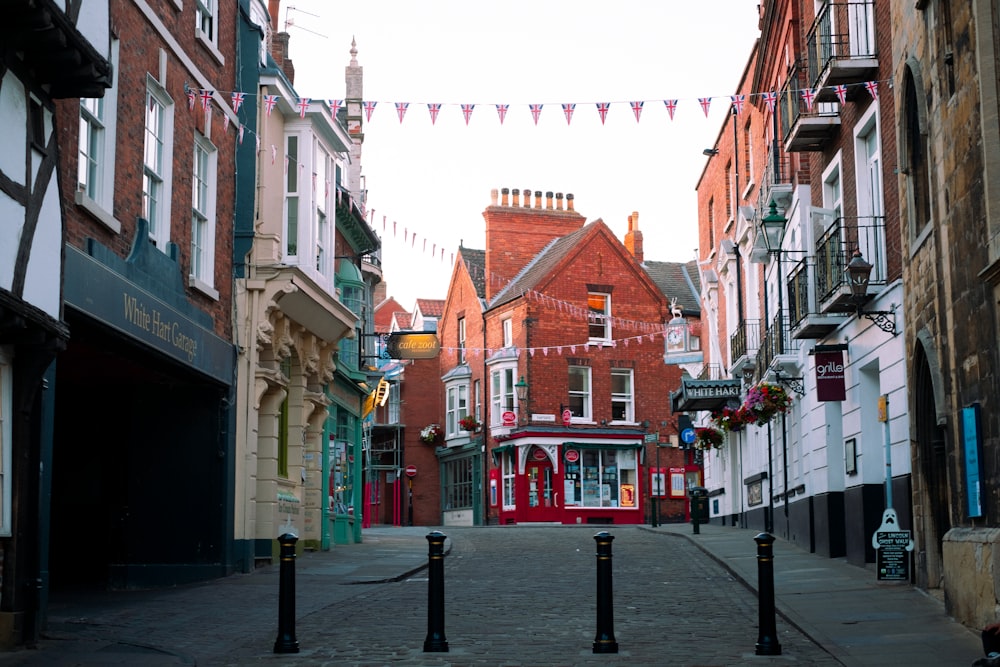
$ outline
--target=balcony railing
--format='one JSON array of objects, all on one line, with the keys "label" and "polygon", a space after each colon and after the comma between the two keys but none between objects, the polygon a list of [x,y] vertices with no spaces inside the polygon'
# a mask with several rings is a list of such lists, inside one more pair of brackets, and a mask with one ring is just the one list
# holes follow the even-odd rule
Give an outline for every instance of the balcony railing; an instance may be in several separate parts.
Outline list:
[{"label": "balcony railing", "polygon": [[770,202],[774,200],[785,209],[784,198],[791,195],[793,180],[791,157],[776,144],[768,154],[761,180],[760,195],[757,202],[758,214],[758,219],[763,218],[767,213]]},{"label": "balcony railing", "polygon": [[874,7],[874,0],[853,0],[846,2],[830,2],[823,5],[807,36],[807,49],[809,65],[809,83],[821,91],[821,99],[834,99],[835,93],[830,86],[867,81],[877,74],[878,65],[875,33],[876,25]]},{"label": "balcony railing", "polygon": [[817,269],[815,256],[809,256],[796,263],[789,272],[787,281],[788,307],[788,317],[791,334],[794,339],[811,339],[822,338],[842,324],[846,317],[838,314],[820,313],[817,295]]},{"label": "balcony railing", "polygon": [[777,357],[795,353],[798,349],[798,341],[790,338],[786,320],[783,314],[779,313],[772,319],[768,328],[762,335],[760,348],[758,352],[758,369],[767,369]]},{"label": "balcony railing", "polygon": [[803,91],[813,95],[817,92],[807,81],[807,71],[798,63],[790,69],[788,77],[779,95],[779,119],[785,152],[820,151],[840,125],[839,103],[821,102],[813,98],[812,103],[803,95]]},{"label": "balcony railing", "polygon": [[835,220],[819,239],[816,249],[816,290],[821,312],[845,312],[854,308],[846,267],[856,249],[860,251],[866,260],[873,265],[868,288],[873,291],[887,284],[886,238],[884,216],[868,216],[864,217],[842,217]]},{"label": "balcony railing", "polygon": [[730,354],[731,358],[734,362],[742,357],[748,356],[752,356],[760,346],[760,324],[759,320],[744,320],[730,336]]}]

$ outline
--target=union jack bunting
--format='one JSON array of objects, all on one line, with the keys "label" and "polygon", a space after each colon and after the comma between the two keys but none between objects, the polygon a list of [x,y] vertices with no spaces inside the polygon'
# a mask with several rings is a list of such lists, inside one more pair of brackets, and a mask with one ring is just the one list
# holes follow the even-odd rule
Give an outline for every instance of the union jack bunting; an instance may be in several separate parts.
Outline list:
[{"label": "union jack bunting", "polygon": [[402,123],[405,114],[408,108],[409,104],[408,102],[400,103],[396,102],[395,105],[398,116],[400,123]]},{"label": "union jack bunting", "polygon": [[238,132],[238,143],[242,145],[244,134],[244,125],[240,124]]},{"label": "union jack bunting", "polygon": [[343,100],[329,99],[328,103],[330,107],[332,116],[336,117],[339,109],[342,105]]},{"label": "union jack bunting", "polygon": [[275,95],[265,95],[264,100],[266,115],[270,116],[273,110],[277,103],[279,96]]},{"label": "union jack bunting", "polygon": [[188,106],[189,110],[193,110],[196,102],[197,97],[197,93],[193,89],[189,89],[187,93],[188,101]]},{"label": "union jack bunting", "polygon": [[310,98],[300,98],[298,105],[300,118],[304,118],[311,102]]},{"label": "union jack bunting", "polygon": [[573,113],[575,109],[576,103],[563,103],[562,108],[568,125],[570,124]]},{"label": "union jack bunting", "polygon": [[536,126],[543,106],[542,104],[529,104],[529,107],[534,120]]},{"label": "union jack bunting", "polygon": [[596,106],[601,119],[602,125],[604,125],[609,108],[609,103],[597,103]]},{"label": "union jack bunting", "polygon": [[678,101],[677,99],[672,99],[668,100],[664,100],[664,104],[671,120],[673,120],[677,105]]},{"label": "union jack bunting", "polygon": [[432,125],[436,124],[436,120],[439,113],[441,109],[441,103],[427,103],[428,109],[432,121]]},{"label": "union jack bunting", "polygon": [[206,89],[202,89],[200,93],[201,105],[203,110],[207,110],[211,102],[214,91]]},{"label": "union jack bunting", "polygon": [[731,95],[731,101],[737,115],[742,114],[745,101],[745,95]]},{"label": "union jack bunting", "polygon": [[841,105],[846,104],[847,86],[843,84],[833,86],[834,91]]},{"label": "union jack bunting", "polygon": [[376,101],[367,101],[363,102],[366,115],[366,120],[370,122],[372,114],[374,110],[377,103]]},{"label": "union jack bunting", "polygon": [[816,93],[813,89],[804,89],[800,91],[800,93],[802,98],[806,105],[807,110],[811,112],[813,109],[815,101]]},{"label": "union jack bunting", "polygon": [[774,113],[776,105],[777,99],[777,93],[772,91],[762,93],[763,98],[768,108],[769,112]]},{"label": "union jack bunting", "polygon": [[698,98],[700,104],[706,117],[708,117],[709,111],[710,106],[712,98],[708,97]]},{"label": "union jack bunting", "polygon": [[509,109],[509,104],[495,104],[501,125],[504,123],[505,117]]},{"label": "union jack bunting", "polygon": [[231,96],[232,107],[234,112],[238,113],[242,105],[245,100],[245,92],[233,92]]},{"label": "union jack bunting", "polygon": [[874,100],[878,101],[878,85],[877,81],[869,81],[864,84],[866,88]]},{"label": "union jack bunting", "polygon": [[644,102],[642,101],[634,101],[630,103],[630,105],[633,111],[637,122],[639,122],[642,109]]},{"label": "union jack bunting", "polygon": [[469,120],[476,104],[461,104],[461,107],[463,115],[467,126],[469,124]]}]

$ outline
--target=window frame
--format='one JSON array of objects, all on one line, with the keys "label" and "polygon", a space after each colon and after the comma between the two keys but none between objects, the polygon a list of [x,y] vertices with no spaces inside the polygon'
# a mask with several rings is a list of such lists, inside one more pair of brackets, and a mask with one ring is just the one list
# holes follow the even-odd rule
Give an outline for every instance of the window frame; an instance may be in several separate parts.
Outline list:
[{"label": "window frame", "polygon": [[287,163],[283,181],[283,209],[282,236],[284,240],[282,244],[282,255],[287,263],[297,263],[299,258],[299,251],[301,232],[301,189],[298,166],[301,143],[301,137],[296,133],[287,133],[284,140],[285,156]]},{"label": "window frame", "polygon": [[475,478],[474,465],[471,457],[467,456],[442,462],[442,511],[467,510],[473,508],[474,498],[474,486]]},{"label": "window frame", "polygon": [[467,333],[466,326],[466,321],[465,317],[458,317],[456,327],[457,335],[457,363],[460,365],[466,363],[466,337]]},{"label": "window frame", "polygon": [[[612,315],[611,294],[606,292],[590,291],[587,298],[588,310],[588,341],[593,342],[603,343],[612,341]],[[597,297],[603,301],[603,311],[597,310],[594,306]]]},{"label": "window frame", "polygon": [[[144,140],[142,164],[143,181],[142,192],[142,213],[149,226],[149,236],[155,246],[165,253],[170,240],[171,202],[173,158],[173,119],[174,103],[163,87],[151,76],[147,75],[146,99],[144,129]],[[158,164],[150,164],[150,153],[151,121],[157,125],[152,136],[159,146],[154,161]],[[159,109],[158,122],[149,116],[155,109]],[[155,205],[150,204],[149,199],[154,199]]]},{"label": "window frame", "polygon": [[[635,412],[634,369],[630,368],[611,368],[611,412],[612,416],[611,423],[616,424],[635,424]],[[627,393],[615,392],[615,377],[623,377],[627,378]],[[616,402],[625,404],[625,411],[624,418],[620,419],[615,419],[615,406]]]},{"label": "window frame", "polygon": [[[192,204],[191,249],[189,280],[189,285],[217,299],[219,294],[214,288],[215,248],[217,191],[218,151],[207,136],[195,131],[192,158]],[[199,184],[204,192],[199,196]],[[198,230],[200,226],[203,232],[199,237]]]},{"label": "window frame", "polygon": [[[567,407],[571,412],[571,423],[593,423],[592,398],[592,370],[589,366],[571,365],[568,368],[568,380],[567,389],[568,403]],[[581,389],[574,389],[573,375],[581,375],[585,380],[585,387]],[[579,415],[573,403],[576,396],[580,402]]]},{"label": "window frame", "polygon": [[491,403],[490,418],[491,426],[499,426],[503,424],[502,416],[503,412],[511,411],[519,415],[519,409],[514,388],[517,368],[515,364],[494,367],[490,371],[490,399]]},{"label": "window frame", "polygon": [[459,425],[459,421],[468,415],[469,399],[469,385],[467,380],[446,386],[445,438],[452,438],[466,435]]}]

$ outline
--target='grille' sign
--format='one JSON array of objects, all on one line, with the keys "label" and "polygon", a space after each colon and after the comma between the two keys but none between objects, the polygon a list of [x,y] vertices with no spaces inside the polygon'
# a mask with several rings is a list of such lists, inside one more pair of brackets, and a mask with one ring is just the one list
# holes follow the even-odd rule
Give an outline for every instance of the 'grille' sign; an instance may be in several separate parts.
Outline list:
[{"label": "'grille' sign", "polygon": [[845,382],[845,369],[842,350],[835,351],[816,351],[815,356],[817,396],[818,401],[844,401],[846,397]]}]

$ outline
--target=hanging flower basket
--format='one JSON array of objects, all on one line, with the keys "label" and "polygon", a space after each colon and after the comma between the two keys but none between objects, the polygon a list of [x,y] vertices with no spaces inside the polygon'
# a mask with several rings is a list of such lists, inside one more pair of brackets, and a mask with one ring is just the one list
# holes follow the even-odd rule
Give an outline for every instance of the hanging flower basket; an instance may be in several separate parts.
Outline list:
[{"label": "hanging flower basket", "polygon": [[463,431],[478,432],[481,427],[481,423],[475,419],[475,417],[468,415],[459,420],[459,425]]},{"label": "hanging flower basket", "polygon": [[787,412],[791,405],[792,399],[784,388],[777,384],[761,383],[751,388],[743,405],[743,409],[747,411],[749,418],[748,423],[754,423],[758,425],[766,425],[776,414]]},{"label": "hanging flower basket", "polygon": [[444,432],[439,424],[430,424],[422,429],[420,432],[420,440],[425,443],[432,444],[439,442],[443,439]]},{"label": "hanging flower basket", "polygon": [[720,430],[710,427],[700,427],[695,429],[696,436],[694,447],[701,450],[708,450],[721,448],[724,441],[724,434]]},{"label": "hanging flower basket", "polygon": [[751,424],[753,420],[742,405],[738,408],[726,407],[719,411],[713,413],[711,419],[723,432],[736,432],[742,430],[749,420]]}]

